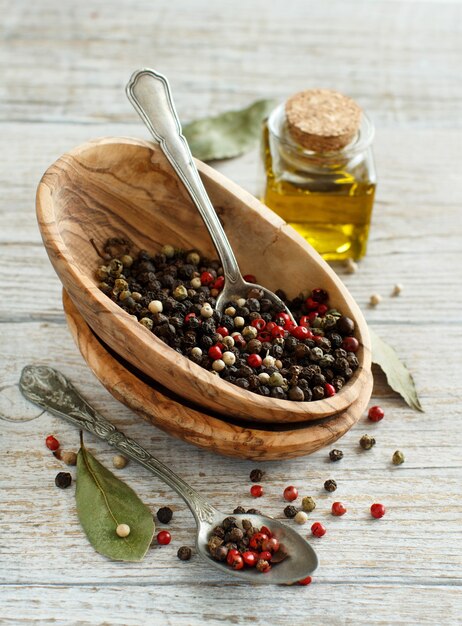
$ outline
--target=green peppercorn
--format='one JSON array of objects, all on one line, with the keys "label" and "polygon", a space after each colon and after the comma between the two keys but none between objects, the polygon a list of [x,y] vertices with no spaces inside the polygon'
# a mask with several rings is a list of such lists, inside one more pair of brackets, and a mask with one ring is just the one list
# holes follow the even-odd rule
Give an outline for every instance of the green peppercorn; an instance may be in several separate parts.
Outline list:
[{"label": "green peppercorn", "polygon": [[392,463],[395,465],[399,465],[405,462],[405,458],[404,454],[400,450],[396,450],[393,455],[392,458]]},{"label": "green peppercorn", "polygon": [[120,259],[124,267],[129,268],[132,266],[133,262],[134,261],[132,256],[127,254],[125,254]]},{"label": "green peppercorn", "polygon": [[122,262],[118,259],[112,259],[109,264],[108,267],[109,274],[113,277],[119,277],[122,272],[123,268],[123,266]]},{"label": "green peppercorn", "polygon": [[376,442],[375,438],[370,436],[366,434],[361,437],[361,438],[359,442],[360,446],[365,450],[368,450],[372,448],[376,443]]},{"label": "green peppercorn", "polygon": [[173,246],[167,244],[162,247],[161,252],[163,254],[169,259],[173,257],[175,254],[175,250]]},{"label": "green peppercorn", "polygon": [[148,330],[152,330],[153,326],[153,321],[149,318],[145,317],[141,319],[138,322],[147,328]]},{"label": "green peppercorn", "polygon": [[316,507],[316,503],[313,498],[309,496],[305,496],[302,500],[302,509],[307,512],[309,512],[313,511]]},{"label": "green peppercorn", "polygon": [[183,285],[178,285],[175,289],[173,293],[173,296],[176,300],[181,301],[187,298],[188,296],[188,292],[185,286]]},{"label": "green peppercorn", "polygon": [[284,381],[284,379],[282,375],[278,372],[274,372],[273,375],[272,373],[268,382],[269,386],[274,387],[279,387],[283,385]]}]

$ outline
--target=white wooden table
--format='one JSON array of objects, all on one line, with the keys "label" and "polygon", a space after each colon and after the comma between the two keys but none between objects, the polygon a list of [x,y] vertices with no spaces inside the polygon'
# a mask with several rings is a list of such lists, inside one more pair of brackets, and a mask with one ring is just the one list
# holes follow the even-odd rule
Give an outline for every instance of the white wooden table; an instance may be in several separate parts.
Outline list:
[{"label": "white wooden table", "polygon": [[[353,0],[211,3],[206,0],[59,2],[1,1],[0,126],[0,366],[1,459],[0,472],[0,623],[164,625],[228,624],[461,624],[461,342],[462,334],[461,251],[462,41],[462,7],[460,2],[418,1],[357,2]],[[170,547],[154,547],[139,565],[109,562],[91,549],[77,522],[73,490],[57,491],[53,477],[63,467],[44,447],[45,435],[56,432],[64,448],[77,449],[79,436],[72,427],[37,410],[21,401],[16,384],[23,365],[42,362],[62,369],[102,412],[185,477],[212,502],[227,510],[241,504],[251,507],[248,475],[254,464],[214,456],[177,441],[141,421],[103,389],[88,370],[71,339],[62,314],[60,286],[43,249],[34,216],[34,192],[41,173],[60,153],[90,138],[105,135],[148,136],[122,91],[131,71],[145,65],[157,68],[170,77],[181,117],[185,120],[247,104],[258,97],[283,98],[303,87],[329,86],[352,95],[371,115],[378,127],[375,146],[379,185],[368,254],[356,275],[344,277],[374,329],[394,344],[413,371],[426,413],[413,412],[377,378],[373,401],[383,405],[387,418],[373,426],[364,419],[338,445],[346,454],[341,464],[328,464],[326,450],[294,461],[262,464],[267,473],[266,494],[258,504],[265,512],[282,517],[284,485],[293,484],[319,501],[315,516],[329,527],[327,535],[315,543],[322,563],[310,587],[248,588],[205,567],[197,557],[184,564],[175,557],[179,546],[193,543],[194,520],[178,497],[144,470],[131,463],[122,474],[152,508],[170,504],[175,510]],[[257,151],[217,167],[248,189],[256,192]],[[334,498],[322,490],[323,481],[333,476],[340,485],[335,497],[347,503],[350,512],[343,518],[331,518],[328,505]],[[113,454],[105,445],[87,436],[88,447],[109,465]],[[381,521],[372,521],[367,510],[373,501],[384,502],[389,512]],[[378,443],[368,454],[359,449],[358,440],[365,431],[375,435]],[[405,452],[407,462],[399,468],[390,465],[391,454],[398,448]],[[366,305],[373,291],[385,296],[375,311]],[[396,281],[405,285],[400,298],[388,297]]]}]

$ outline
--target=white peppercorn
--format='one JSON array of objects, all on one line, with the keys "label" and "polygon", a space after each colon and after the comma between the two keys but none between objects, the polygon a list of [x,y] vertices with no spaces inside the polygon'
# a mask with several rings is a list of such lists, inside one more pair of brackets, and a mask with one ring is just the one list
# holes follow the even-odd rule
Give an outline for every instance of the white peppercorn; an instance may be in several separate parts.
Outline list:
[{"label": "white peppercorn", "polygon": [[148,307],[149,311],[154,314],[163,312],[163,305],[161,301],[157,300],[153,300],[149,303]]}]

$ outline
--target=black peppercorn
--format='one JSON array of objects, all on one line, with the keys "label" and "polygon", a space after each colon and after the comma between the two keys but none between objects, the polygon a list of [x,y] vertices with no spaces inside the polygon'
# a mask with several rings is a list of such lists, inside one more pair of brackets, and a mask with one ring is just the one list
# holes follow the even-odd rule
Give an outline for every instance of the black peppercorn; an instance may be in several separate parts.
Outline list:
[{"label": "black peppercorn", "polygon": [[261,515],[261,511],[257,509],[253,508],[251,508],[246,511],[247,514]]},{"label": "black peppercorn", "polygon": [[337,488],[337,484],[335,480],[331,479],[325,481],[324,486],[325,490],[329,492],[334,492]]},{"label": "black peppercorn", "polygon": [[219,525],[215,527],[214,527],[211,534],[217,536],[222,539],[224,539],[225,535],[225,531],[223,527]]},{"label": "black peppercorn", "polygon": [[171,508],[169,507],[162,507],[157,511],[156,516],[160,523],[164,524],[168,524],[171,520],[173,516],[173,512]]},{"label": "black peppercorn", "polygon": [[288,518],[294,518],[298,511],[298,508],[292,505],[289,505],[284,508],[284,515]]},{"label": "black peppercorn", "polygon": [[355,327],[355,325],[352,319],[345,316],[341,316],[337,321],[336,327],[337,331],[343,335],[347,335],[349,336],[353,334]]},{"label": "black peppercorn", "polygon": [[258,468],[251,470],[249,478],[250,477],[251,482],[260,482],[265,474],[266,473],[262,470]]},{"label": "black peppercorn", "polygon": [[239,528],[235,527],[230,530],[230,531],[226,533],[225,538],[225,542],[232,542],[236,543],[243,539],[243,531]]},{"label": "black peppercorn", "polygon": [[246,510],[245,509],[245,508],[241,506],[237,506],[233,511],[233,514],[244,514]]},{"label": "black peppercorn", "polygon": [[214,559],[221,562],[226,560],[226,559],[228,552],[228,548],[224,546],[219,546],[219,547],[215,549],[214,554],[212,555]]},{"label": "black peppercorn", "polygon": [[68,488],[71,484],[72,482],[72,477],[70,473],[66,472],[60,472],[56,475],[55,480],[55,485],[59,488],[64,489]]},{"label": "black peppercorn", "polygon": [[192,555],[192,551],[190,547],[185,546],[181,546],[183,547],[180,547],[177,553],[177,556],[180,560],[185,561],[190,560]]},{"label": "black peppercorn", "polygon": [[229,516],[224,519],[222,523],[222,527],[223,527],[225,531],[231,530],[231,529],[236,527],[237,525],[237,521],[235,517]]},{"label": "black peppercorn", "polygon": [[336,462],[342,459],[343,457],[343,453],[342,451],[337,449],[334,449],[329,452],[329,457],[332,462]]}]

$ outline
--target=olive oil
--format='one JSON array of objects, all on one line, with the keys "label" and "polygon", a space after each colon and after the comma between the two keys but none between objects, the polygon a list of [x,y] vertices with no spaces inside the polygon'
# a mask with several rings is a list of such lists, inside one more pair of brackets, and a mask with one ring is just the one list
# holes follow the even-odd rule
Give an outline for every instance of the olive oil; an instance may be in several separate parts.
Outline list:
[{"label": "olive oil", "polygon": [[370,147],[365,140],[365,134],[372,134],[367,121],[362,135],[348,145],[346,149],[324,154],[314,153],[295,143],[288,133],[283,110],[279,106],[266,122],[263,129],[262,156],[264,167],[264,187],[261,194],[263,202],[293,227],[327,260],[359,259],[366,253],[376,182],[374,165]]}]

